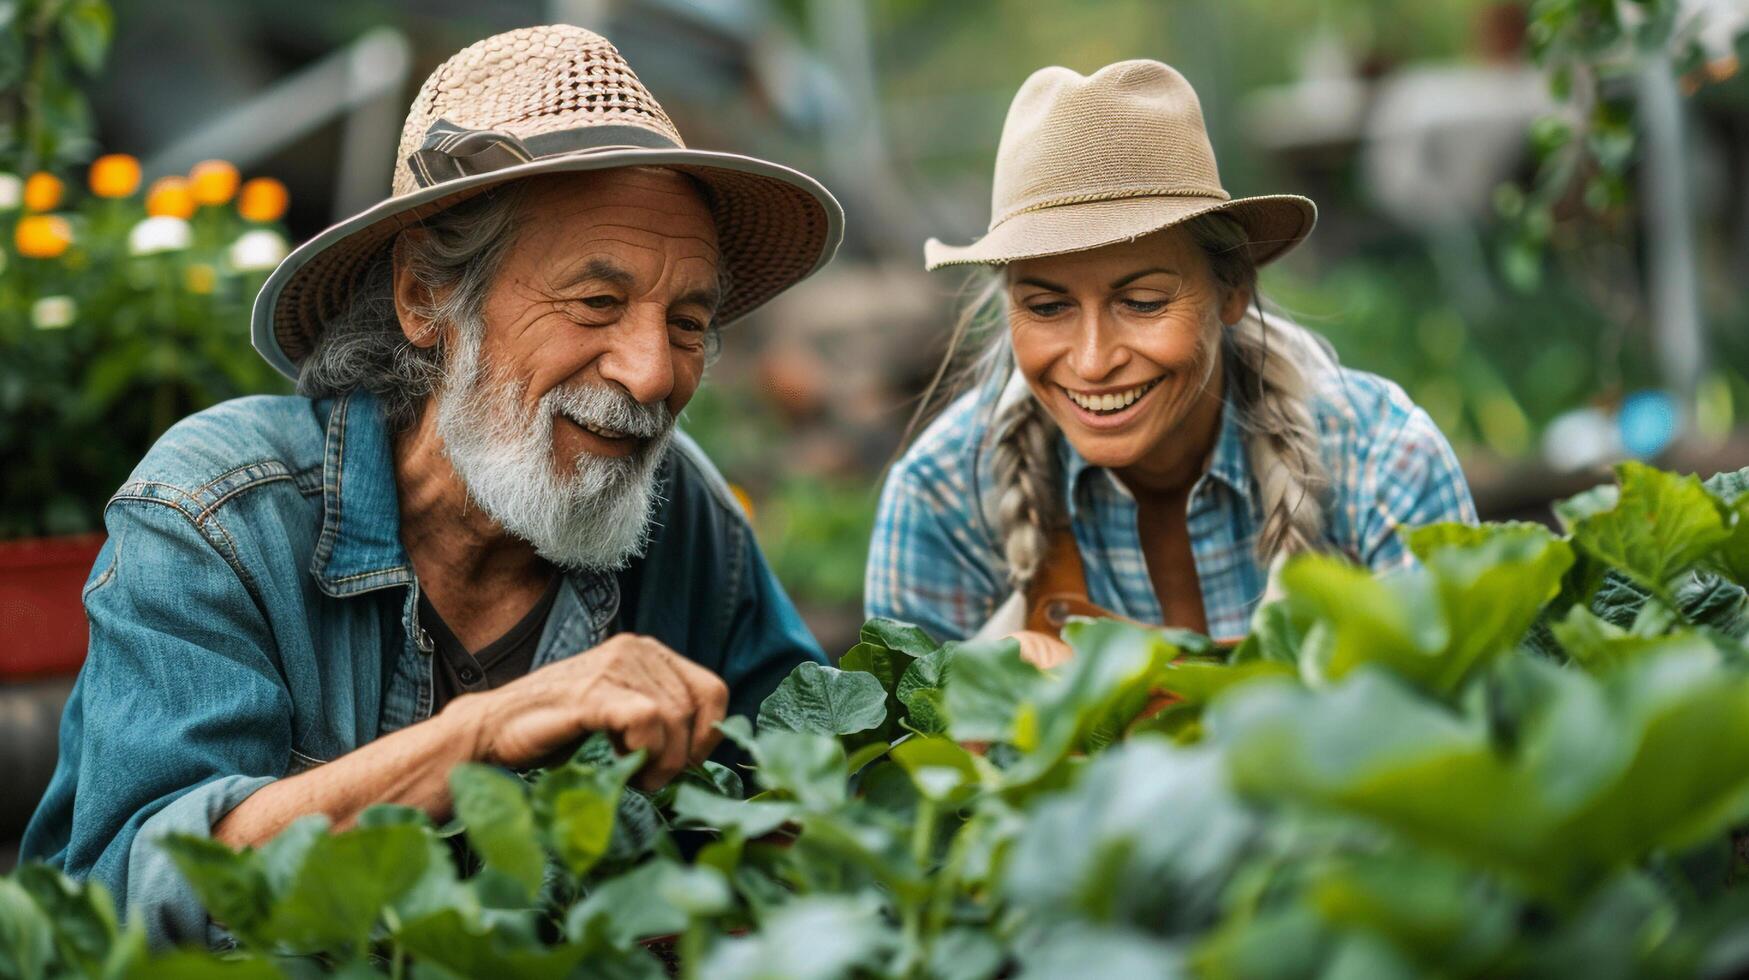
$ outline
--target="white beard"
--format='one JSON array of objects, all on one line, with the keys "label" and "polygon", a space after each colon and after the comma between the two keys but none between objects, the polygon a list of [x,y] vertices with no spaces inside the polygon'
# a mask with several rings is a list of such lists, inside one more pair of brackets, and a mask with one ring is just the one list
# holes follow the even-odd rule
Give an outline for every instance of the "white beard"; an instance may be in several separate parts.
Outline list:
[{"label": "white beard", "polygon": [[[601,571],[623,568],[645,548],[657,495],[656,476],[673,430],[673,419],[665,405],[642,406],[622,390],[608,384],[553,389],[530,414],[520,405],[521,386],[502,379],[484,365],[478,341],[484,324],[458,324],[458,341],[450,358],[443,386],[436,396],[436,426],[446,454],[473,502],[509,533],[531,544],[541,556],[560,567]],[[622,458],[581,453],[569,473],[555,471],[553,439],[554,416],[561,413],[578,423],[631,434],[644,440],[635,452]]]}]

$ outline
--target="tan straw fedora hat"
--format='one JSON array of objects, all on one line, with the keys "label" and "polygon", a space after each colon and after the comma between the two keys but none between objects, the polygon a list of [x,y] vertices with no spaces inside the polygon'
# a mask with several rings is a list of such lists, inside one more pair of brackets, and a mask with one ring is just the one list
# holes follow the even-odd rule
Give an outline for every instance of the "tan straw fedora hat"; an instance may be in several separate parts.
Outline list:
[{"label": "tan straw fedora hat", "polygon": [[735,321],[829,261],[842,238],[842,208],[816,180],[789,168],[746,156],[686,148],[671,120],[607,39],[576,26],[557,25],[520,29],[487,38],[457,53],[432,73],[413,102],[402,131],[390,198],[328,229],[290,254],[267,280],[253,308],[252,335],[255,348],[281,372],[295,379],[299,363],[312,351],[327,319],[343,309],[361,274],[390,246],[397,232],[498,184],[535,175],[631,166],[661,166],[691,175],[706,187],[729,285],[719,311],[719,323]]},{"label": "tan straw fedora hat", "polygon": [[1130,240],[1214,211],[1229,214],[1249,231],[1251,257],[1260,265],[1284,254],[1309,235],[1317,215],[1312,200],[1291,194],[1234,199],[1222,188],[1198,98],[1186,79],[1170,66],[1148,59],[1113,63],[1088,77],[1062,67],[1047,67],[1032,74],[1017,93],[1005,121],[995,168],[991,220],[986,236],[967,246],[951,246],[931,238],[924,247],[928,269],[965,264],[1002,264],[1021,259],[1081,251]]}]

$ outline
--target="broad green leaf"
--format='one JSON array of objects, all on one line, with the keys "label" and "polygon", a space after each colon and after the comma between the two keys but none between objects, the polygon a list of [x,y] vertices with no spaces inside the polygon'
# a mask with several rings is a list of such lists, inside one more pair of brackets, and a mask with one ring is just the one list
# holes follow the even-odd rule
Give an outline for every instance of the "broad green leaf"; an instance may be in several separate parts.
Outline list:
[{"label": "broad green leaf", "polygon": [[1563,621],[1551,624],[1552,631],[1569,657],[1587,669],[1596,672],[1612,669],[1639,656],[1679,649],[1705,649],[1709,644],[1704,639],[1690,634],[1678,634],[1670,637],[1642,636],[1630,633],[1580,607],[1573,607]]},{"label": "broad green leaf", "polygon": [[1183,960],[1182,950],[1141,930],[1116,928],[1089,923],[1070,922],[1057,925],[1035,941],[1016,950],[1021,969],[1017,976],[1021,980],[1045,980],[1071,976],[1083,980],[1175,980],[1190,975]]},{"label": "broad green leaf", "polygon": [[211,917],[241,938],[259,944],[260,931],[265,925],[271,909],[272,891],[260,855],[248,850],[239,852],[211,838],[193,835],[167,834],[159,843],[187,880]]},{"label": "broad green leaf", "polygon": [[1026,779],[1026,773],[1042,773],[1066,752],[1077,750],[1098,751],[1117,739],[1134,719],[1154,691],[1155,679],[1179,650],[1162,631],[1108,619],[1078,619],[1062,629],[1063,638],[1077,653],[1068,665],[1045,680],[1036,699],[1036,741],[1020,736],[1014,744],[1033,753],[1013,773],[1016,779]]},{"label": "broad green leaf", "polygon": [[880,902],[872,895],[850,896],[801,896],[779,907],[763,920],[761,931],[744,937],[732,937],[715,943],[698,974],[716,980],[837,980],[854,975],[859,967],[871,970],[897,941],[880,910]]},{"label": "broad green leaf", "polygon": [[646,863],[597,887],[582,902],[572,908],[566,917],[566,935],[587,946],[603,943],[628,951],[640,940],[677,934],[686,929],[692,917],[722,914],[732,906],[732,898],[726,879],[714,869],[703,867],[689,868],[663,858]]},{"label": "broad green leaf", "polygon": [[924,796],[935,801],[961,802],[979,785],[980,775],[974,757],[957,743],[945,737],[914,737],[894,747],[891,752],[892,757],[911,777],[913,782]]},{"label": "broad green leaf", "polygon": [[135,980],[285,980],[287,974],[277,967],[273,960],[252,954],[230,954],[222,957],[202,950],[180,949],[160,954],[136,966],[128,975]]},{"label": "broad green leaf", "polygon": [[1220,897],[1257,825],[1230,791],[1219,753],[1207,747],[1179,748],[1155,738],[1140,738],[1112,748],[1092,760],[1069,790],[1044,797],[1030,809],[1002,869],[999,888],[1008,901],[1043,918],[1190,928],[1209,920],[1219,908]]},{"label": "broad green leaf", "polygon": [[1731,516],[1730,534],[1721,544],[1713,558],[1713,564],[1725,575],[1738,585],[1749,585],[1749,493],[1737,495],[1727,507]]},{"label": "broad green leaf", "polygon": [[1570,534],[1580,522],[1597,515],[1609,512],[1619,505],[1621,488],[1613,484],[1603,484],[1561,501],[1557,501],[1552,508],[1563,528]]},{"label": "broad green leaf", "polygon": [[53,925],[50,919],[21,885],[5,878],[0,878],[0,974],[25,980],[38,980],[49,975],[50,967],[55,958]]},{"label": "broad green leaf", "polygon": [[1309,883],[1304,898],[1330,924],[1345,931],[1360,931],[1388,938],[1393,946],[1416,961],[1418,975],[1447,971],[1459,975],[1486,975],[1512,939],[1519,904],[1489,885],[1484,875],[1464,865],[1420,852],[1403,851],[1330,861]]},{"label": "broad green leaf", "polygon": [[74,63],[89,76],[100,71],[113,32],[114,16],[106,0],[72,0],[61,11],[59,25],[61,37]]},{"label": "broad green leaf", "polygon": [[921,658],[937,650],[939,646],[925,631],[914,625],[884,618],[877,617],[867,621],[861,628],[860,635],[862,643],[875,644],[906,655],[910,658]]},{"label": "broad green leaf", "polygon": [[118,920],[113,901],[104,886],[93,880],[75,882],[57,870],[43,864],[29,863],[18,868],[13,875],[13,881],[24,890],[53,924],[55,946],[62,960],[90,975],[99,974],[119,935]]},{"label": "broad green leaf", "polygon": [[278,897],[266,929],[295,952],[361,950],[387,907],[413,887],[425,873],[431,855],[425,830],[408,825],[361,828],[321,837],[310,846],[302,864],[286,891]]},{"label": "broad green leaf", "polygon": [[1326,627],[1316,662],[1301,665],[1316,679],[1339,680],[1364,664],[1381,664],[1409,679],[1426,684],[1442,670],[1437,655],[1450,640],[1431,575],[1416,569],[1381,578],[1339,559],[1322,555],[1305,555],[1287,563],[1280,579],[1292,601]]},{"label": "broad green leaf", "polygon": [[718,794],[740,800],[745,794],[743,782],[739,774],[732,769],[714,761],[707,760],[701,766],[690,769],[688,774],[700,779],[704,784],[714,789]]},{"label": "broad green leaf", "polygon": [[800,814],[800,808],[794,803],[778,801],[733,799],[717,795],[690,785],[682,785],[675,798],[672,810],[680,821],[724,831],[734,831],[749,839],[756,839],[774,831]]},{"label": "broad green leaf", "polygon": [[1731,536],[1726,508],[1705,490],[1697,478],[1664,473],[1642,464],[1630,462],[1619,465],[1620,493],[1615,508],[1588,514],[1572,526],[1573,545],[1610,565],[1657,595],[1666,596],[1673,580],[1718,549]]},{"label": "broad green leaf", "polygon": [[1276,661],[1259,659],[1237,664],[1227,664],[1198,661],[1178,661],[1167,665],[1153,676],[1154,689],[1174,694],[1191,706],[1204,706],[1228,688],[1262,678],[1293,678],[1297,673],[1292,666]]},{"label": "broad green leaf", "polygon": [[899,680],[895,692],[897,700],[903,705],[910,727],[927,734],[944,733],[948,727],[944,689],[951,661],[957,650],[950,644],[913,661]]},{"label": "broad green leaf", "polygon": [[1445,621],[1449,626],[1449,641],[1437,655],[1440,665],[1429,680],[1436,691],[1453,691],[1481,664],[1516,647],[1535,620],[1540,609],[1558,593],[1562,578],[1574,561],[1570,546],[1539,524],[1486,525],[1482,526],[1438,525],[1411,534],[1411,543],[1434,579]]},{"label": "broad green leaf", "polygon": [[1015,738],[1016,715],[1022,704],[1036,696],[1044,681],[1044,673],[1020,658],[1018,642],[1011,640],[988,643],[962,644],[954,648],[951,671],[944,689],[944,701],[951,735],[957,741],[999,742]]},{"label": "broad green leaf", "polygon": [[455,977],[513,977],[531,980],[560,980],[574,975],[586,954],[585,948],[574,943],[545,947],[532,937],[519,935],[510,929],[487,926],[472,922],[454,910],[445,910],[403,924],[396,933],[398,940],[418,959],[440,967]]},{"label": "broad green leaf", "polygon": [[847,735],[878,727],[886,718],[887,690],[874,675],[858,671],[844,671],[805,661],[796,667],[761,704],[758,722],[759,733],[780,731],[829,735]]},{"label": "broad green leaf", "polygon": [[548,846],[566,869],[578,876],[585,874],[608,853],[624,782],[591,766],[569,765],[548,772],[535,784],[534,797],[537,824],[541,827]]},{"label": "broad green leaf", "polygon": [[470,763],[453,768],[449,778],[456,814],[466,824],[468,841],[488,866],[522,886],[526,897],[532,897],[541,886],[545,865],[545,856],[536,838],[533,812],[522,780],[504,771],[488,766]]},{"label": "broad green leaf", "polygon": [[628,862],[659,848],[666,835],[666,823],[649,797],[633,788],[625,788],[618,801],[614,826],[605,859],[618,862]]},{"label": "broad green leaf", "polygon": [[1007,956],[1000,942],[991,932],[971,927],[954,927],[946,930],[934,938],[930,944],[925,974],[935,980],[991,980],[998,975]]},{"label": "broad green leaf", "polygon": [[829,810],[841,805],[847,798],[848,767],[845,752],[839,740],[830,736],[799,732],[773,731],[761,733],[754,745],[755,776],[761,785],[771,790],[786,793],[808,810]]}]

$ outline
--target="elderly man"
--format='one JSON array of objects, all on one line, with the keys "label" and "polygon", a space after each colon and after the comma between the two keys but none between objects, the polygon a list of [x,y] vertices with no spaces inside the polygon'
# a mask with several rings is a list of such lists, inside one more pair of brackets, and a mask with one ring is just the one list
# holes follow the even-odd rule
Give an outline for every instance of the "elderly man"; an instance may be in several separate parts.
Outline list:
[{"label": "elderly man", "polygon": [[712,751],[724,712],[749,713],[794,665],[821,655],[764,562],[721,477],[673,425],[701,381],[720,324],[744,314],[826,262],[840,237],[841,211],[812,179],[769,162],[684,148],[669,119],[606,40],[574,27],[543,27],[493,37],[460,52],[427,80],[405,123],[394,197],[299,248],[268,281],[255,307],[255,346],[298,382],[301,397],[239,399],[187,418],[163,436],[106,508],[109,537],[86,588],[90,652],[62,724],[60,766],[25,838],[25,853],[110,884],[155,942],[206,937],[207,919],[154,840],[167,831],[207,834],[232,845],[260,845],[301,815],[321,814],[343,827],[374,803],[399,803],[446,815],[448,770],[469,759],[522,768],[556,758],[594,731],[649,754],[640,781],[653,788]]}]

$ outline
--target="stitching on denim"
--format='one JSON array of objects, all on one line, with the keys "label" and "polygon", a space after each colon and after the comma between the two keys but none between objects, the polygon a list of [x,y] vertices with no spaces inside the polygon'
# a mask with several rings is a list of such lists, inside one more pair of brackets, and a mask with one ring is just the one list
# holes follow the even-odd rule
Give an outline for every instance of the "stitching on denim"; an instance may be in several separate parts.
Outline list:
[{"label": "stitching on denim", "polygon": [[222,545],[212,537],[203,523],[196,520],[186,509],[175,502],[158,497],[137,495],[126,495],[119,493],[110,499],[112,504],[118,501],[127,500],[157,504],[169,508],[183,517],[196,532],[198,537],[209,545],[213,550],[232,570],[246,590],[258,610],[264,609],[264,604],[252,576],[242,567],[235,542],[223,525],[216,521],[207,522],[224,536],[226,542]]},{"label": "stitching on denim", "polygon": [[269,483],[292,480],[288,473],[279,473],[261,477],[227,491],[206,507],[196,518],[197,522],[205,522],[222,505],[237,495]]},{"label": "stitching on denim", "polygon": [[83,589],[81,595],[81,600],[102,587],[114,578],[118,562],[117,549],[111,549],[110,563],[99,576],[96,580],[92,582]]},{"label": "stitching on denim", "polygon": [[283,473],[290,473],[280,461],[270,458],[265,458],[236,466],[231,469],[220,474],[199,487],[194,492],[196,496],[205,494],[232,477],[249,470],[260,467],[276,467]]},{"label": "stitching on denim", "polygon": [[307,771],[328,764],[331,760],[320,759],[301,752],[294,747],[290,751],[291,761],[298,765],[292,769],[291,775]]}]

